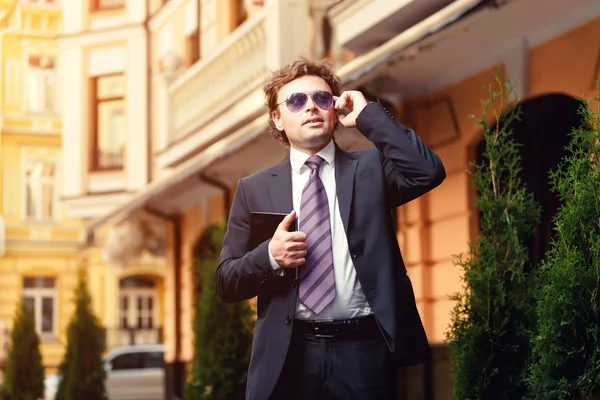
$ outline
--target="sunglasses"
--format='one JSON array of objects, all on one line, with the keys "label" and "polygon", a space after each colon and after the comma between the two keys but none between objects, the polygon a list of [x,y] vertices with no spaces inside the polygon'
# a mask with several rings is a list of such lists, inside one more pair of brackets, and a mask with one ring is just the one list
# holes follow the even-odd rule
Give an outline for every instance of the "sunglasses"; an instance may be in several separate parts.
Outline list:
[{"label": "sunglasses", "polygon": [[[284,103],[285,103],[289,111],[293,113],[296,113],[300,111],[306,106],[308,99],[308,93],[292,93],[283,101],[277,104],[276,107]],[[312,101],[320,108],[324,110],[330,109],[333,105],[333,95],[326,91],[316,91],[311,94]]]}]

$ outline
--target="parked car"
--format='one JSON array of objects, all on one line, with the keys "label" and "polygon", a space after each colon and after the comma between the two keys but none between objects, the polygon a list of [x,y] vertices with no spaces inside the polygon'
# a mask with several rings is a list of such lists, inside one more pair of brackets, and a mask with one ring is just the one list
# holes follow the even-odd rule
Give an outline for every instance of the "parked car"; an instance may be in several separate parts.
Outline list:
[{"label": "parked car", "polygon": [[109,400],[160,400],[164,398],[164,344],[145,344],[119,347],[109,352],[103,359],[107,374],[105,386]]},{"label": "parked car", "polygon": [[55,398],[58,387],[60,380],[60,376],[57,374],[46,374],[44,381],[44,400],[54,400]]}]

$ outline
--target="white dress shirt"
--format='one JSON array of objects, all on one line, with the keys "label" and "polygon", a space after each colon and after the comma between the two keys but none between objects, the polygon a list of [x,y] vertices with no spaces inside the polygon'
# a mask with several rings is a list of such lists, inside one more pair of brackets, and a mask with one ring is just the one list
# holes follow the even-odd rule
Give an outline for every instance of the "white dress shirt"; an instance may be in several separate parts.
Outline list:
[{"label": "white dress shirt", "polygon": [[[348,319],[368,315],[372,312],[356,275],[356,271],[350,255],[346,233],[342,221],[336,192],[335,169],[335,146],[332,140],[328,145],[317,154],[326,161],[320,167],[319,174],[327,194],[330,212],[330,218],[333,250],[332,254],[334,267],[336,298],[320,313],[316,315],[298,300],[296,304],[296,311],[295,315],[296,319],[326,321]],[[301,198],[303,189],[310,175],[310,169],[304,164],[310,155],[290,147],[290,154],[292,186],[293,206],[297,213],[299,222],[302,217],[300,210]],[[269,248],[269,257],[272,267],[276,270],[282,269],[274,259]]]}]

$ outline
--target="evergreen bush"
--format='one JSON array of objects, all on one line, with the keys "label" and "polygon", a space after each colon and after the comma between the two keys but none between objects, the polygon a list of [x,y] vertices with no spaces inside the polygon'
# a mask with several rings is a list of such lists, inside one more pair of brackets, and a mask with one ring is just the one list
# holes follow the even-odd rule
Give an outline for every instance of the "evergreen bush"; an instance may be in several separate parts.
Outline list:
[{"label": "evergreen bush", "polygon": [[65,354],[59,369],[60,381],[55,400],[72,400],[76,399],[95,400],[103,400],[107,399],[105,391],[104,382],[106,375],[102,360],[102,353],[104,349],[102,329],[92,310],[90,295],[84,278],[80,277],[75,293],[75,312],[67,328],[67,345]]},{"label": "evergreen bush", "polygon": [[[478,239],[470,244],[467,256],[459,255],[456,264],[463,269],[463,291],[452,297],[456,302],[451,318],[452,322],[447,335],[453,369],[454,394],[457,399],[522,399],[526,393],[527,364],[530,352],[530,340],[535,324],[535,310],[533,293],[534,277],[526,241],[532,236],[539,217],[539,211],[532,194],[527,191],[522,182],[519,146],[511,136],[511,123],[521,117],[518,103],[508,103],[513,91],[510,81],[503,84],[497,72],[494,84],[488,87],[488,98],[482,101],[483,111],[478,123],[483,132],[484,149],[481,163],[474,168],[475,177],[474,181],[478,192],[476,203],[480,219],[480,229]],[[493,112],[494,120],[492,124],[488,124],[488,111]]]},{"label": "evergreen bush", "polygon": [[557,237],[552,243],[547,259],[541,269],[544,280],[537,307],[538,323],[538,333],[533,341],[533,359],[530,378],[532,398],[542,400],[587,398],[600,394],[600,161],[600,85],[596,83],[598,94],[581,109],[584,125],[573,130],[567,154],[556,171],[550,174],[551,184],[561,200],[561,207],[554,220]]},{"label": "evergreen bush", "polygon": [[41,354],[39,348],[40,341],[35,329],[35,323],[33,311],[19,303],[16,312],[10,338],[11,345],[8,353],[7,364],[5,372],[4,379],[0,393],[0,397],[4,400],[36,400],[44,397],[44,371]]},{"label": "evergreen bush", "polygon": [[247,301],[231,304],[224,303],[216,294],[214,277],[225,232],[224,224],[215,224],[208,228],[199,242],[194,268],[196,286],[200,291],[195,306],[195,316],[193,328],[195,340],[194,355],[190,378],[186,390],[186,398],[190,400],[202,399],[223,400],[243,400],[245,396],[246,379],[252,340],[252,309]]}]

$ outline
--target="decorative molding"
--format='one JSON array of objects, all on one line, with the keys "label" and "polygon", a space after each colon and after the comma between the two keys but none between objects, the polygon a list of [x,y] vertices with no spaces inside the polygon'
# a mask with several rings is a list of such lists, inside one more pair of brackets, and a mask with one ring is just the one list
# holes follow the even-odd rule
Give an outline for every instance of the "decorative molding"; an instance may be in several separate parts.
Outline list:
[{"label": "decorative molding", "polygon": [[131,24],[108,30],[90,31],[81,32],[71,35],[67,35],[61,36],[58,40],[60,48],[81,48],[97,46],[101,46],[110,43],[115,43],[126,42],[140,38],[146,39],[144,25],[141,23],[133,23]]},{"label": "decorative molding", "polygon": [[82,243],[83,242],[77,241],[45,240],[24,239],[6,239],[6,253],[25,252],[29,254],[38,254],[42,253],[44,254],[51,253],[51,254],[75,251],[79,249]]},{"label": "decorative molding", "polygon": [[591,81],[591,89],[595,91],[596,89],[595,81],[600,81],[600,46],[599,44],[598,48],[596,60]]},{"label": "decorative molding", "polygon": [[125,173],[124,171],[119,171],[114,173],[89,173],[88,178],[87,189],[89,193],[100,193],[124,191],[126,188],[127,183]]},{"label": "decorative molding", "polygon": [[[191,155],[215,143],[221,137],[235,130],[236,126],[244,125],[246,121],[266,114],[262,104],[263,96],[260,86],[261,78],[230,99],[234,104],[227,104],[226,108],[221,110],[221,114],[210,120],[203,120],[201,124],[194,123],[189,131],[182,137],[172,141],[168,147],[155,154],[156,167],[163,169],[176,167],[187,160]],[[242,130],[246,129],[245,125]]]},{"label": "decorative molding", "polygon": [[[427,144],[433,147],[438,147],[443,146],[456,140],[460,137],[460,129],[458,120],[451,97],[447,95],[431,101],[422,103],[417,106],[417,122],[420,134],[424,136],[427,140]],[[450,124],[451,130],[447,129]]]},{"label": "decorative molding", "polygon": [[95,218],[109,213],[112,209],[117,208],[126,203],[132,198],[133,194],[129,192],[124,192],[120,193],[100,194],[86,195],[76,198],[63,199],[66,215],[69,218]]}]

